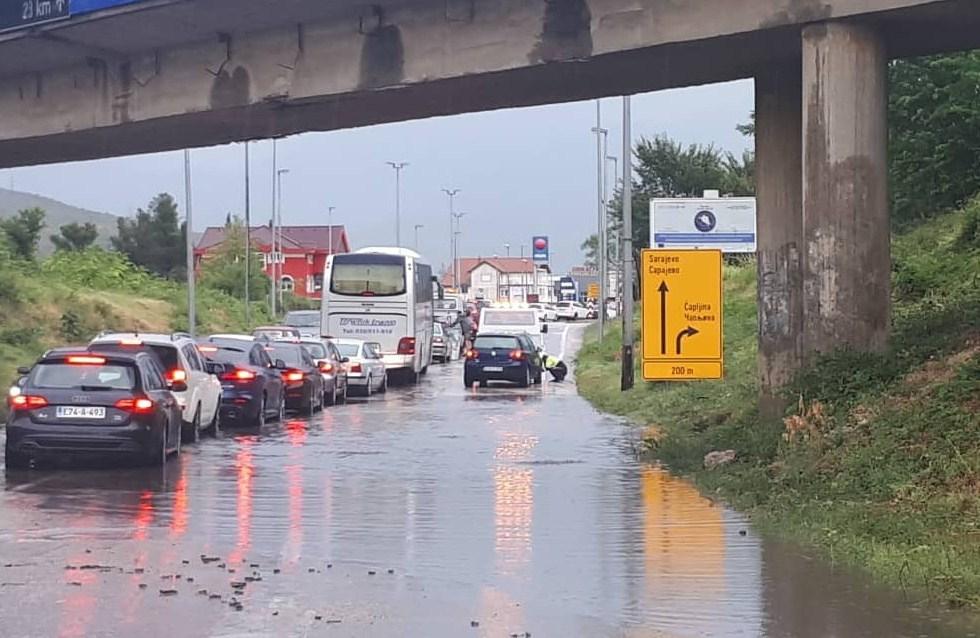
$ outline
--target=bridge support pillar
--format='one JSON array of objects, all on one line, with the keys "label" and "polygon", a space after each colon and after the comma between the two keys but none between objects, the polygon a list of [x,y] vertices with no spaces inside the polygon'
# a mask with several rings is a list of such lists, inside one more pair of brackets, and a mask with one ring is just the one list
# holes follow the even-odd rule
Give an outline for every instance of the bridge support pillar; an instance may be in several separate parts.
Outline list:
[{"label": "bridge support pillar", "polygon": [[799,61],[773,68],[755,78],[757,203],[758,209],[758,240],[757,244],[758,288],[760,411],[764,416],[777,417],[782,415],[786,406],[779,392],[800,368],[803,360],[803,268],[802,263],[803,231],[802,176],[802,87]]},{"label": "bridge support pillar", "polygon": [[890,320],[890,235],[887,178],[887,56],[881,36],[866,26],[835,22],[806,26],[802,38],[803,120],[803,351],[805,356],[847,348],[862,351],[877,351],[886,347]]}]

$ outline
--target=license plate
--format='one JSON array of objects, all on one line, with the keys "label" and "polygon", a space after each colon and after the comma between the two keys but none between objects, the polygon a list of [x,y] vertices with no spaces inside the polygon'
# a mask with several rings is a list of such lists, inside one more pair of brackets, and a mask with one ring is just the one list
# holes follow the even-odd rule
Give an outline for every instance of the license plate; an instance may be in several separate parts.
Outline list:
[{"label": "license plate", "polygon": [[483,369],[484,372],[502,372],[504,368],[497,366],[485,366]]},{"label": "license plate", "polygon": [[106,414],[106,408],[101,407],[59,406],[56,411],[57,418],[78,419],[104,419]]}]

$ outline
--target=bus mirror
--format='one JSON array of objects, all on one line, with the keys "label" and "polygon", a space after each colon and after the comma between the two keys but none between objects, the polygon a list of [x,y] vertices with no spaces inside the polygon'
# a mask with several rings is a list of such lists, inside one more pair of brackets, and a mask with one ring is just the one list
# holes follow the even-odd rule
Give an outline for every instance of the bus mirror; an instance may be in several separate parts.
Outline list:
[{"label": "bus mirror", "polygon": [[549,328],[548,324],[544,324],[541,326],[541,330],[540,330],[542,334],[546,334],[549,332]]}]

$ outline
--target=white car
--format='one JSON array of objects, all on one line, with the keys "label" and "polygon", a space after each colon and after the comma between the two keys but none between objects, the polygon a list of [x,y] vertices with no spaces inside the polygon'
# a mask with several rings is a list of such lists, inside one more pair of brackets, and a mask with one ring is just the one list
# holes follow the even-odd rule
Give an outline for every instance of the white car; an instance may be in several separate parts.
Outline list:
[{"label": "white car", "polygon": [[347,381],[349,386],[360,388],[367,397],[376,392],[384,393],[387,389],[387,375],[381,352],[381,346],[377,343],[351,339],[330,339],[341,355],[349,360],[347,364]]},{"label": "white car", "polygon": [[528,307],[538,310],[541,316],[544,321],[557,321],[558,319],[557,311],[555,307],[548,304],[538,303],[531,303]]},{"label": "white car", "polygon": [[481,311],[479,323],[478,334],[525,334],[529,335],[535,344],[543,348],[544,344],[543,335],[548,333],[548,325],[542,321],[538,311],[528,307],[509,308],[503,307],[485,308]]},{"label": "white car", "polygon": [[563,301],[558,303],[556,307],[558,320],[573,321],[588,318],[590,310],[579,302],[569,301]]},{"label": "white car", "polygon": [[182,381],[188,386],[184,392],[172,392],[182,411],[182,433],[184,440],[195,442],[199,439],[201,431],[205,430],[217,435],[222,390],[221,383],[217,377],[207,372],[205,362],[191,336],[185,333],[163,334],[121,333],[102,333],[90,342],[89,349],[93,351],[136,352],[145,352],[156,356],[166,374],[167,382]]}]

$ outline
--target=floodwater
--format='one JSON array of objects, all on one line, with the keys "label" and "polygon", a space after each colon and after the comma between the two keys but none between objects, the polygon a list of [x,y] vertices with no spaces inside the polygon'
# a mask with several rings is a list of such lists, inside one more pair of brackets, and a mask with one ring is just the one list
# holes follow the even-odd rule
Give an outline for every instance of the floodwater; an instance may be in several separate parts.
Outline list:
[{"label": "floodwater", "polygon": [[[468,636],[605,637],[609,636],[928,637],[979,635],[971,618],[915,607],[899,593],[878,590],[799,551],[758,537],[740,516],[703,498],[691,485],[637,459],[634,430],[597,413],[578,397],[573,382],[528,389],[465,390],[459,363],[434,367],[419,385],[329,409],[311,419],[269,425],[261,431],[225,431],[219,440],[205,439],[163,469],[55,470],[8,474],[0,480],[0,630],[3,637],[204,636]],[[582,333],[578,327],[549,334],[549,350],[573,352]]]}]

